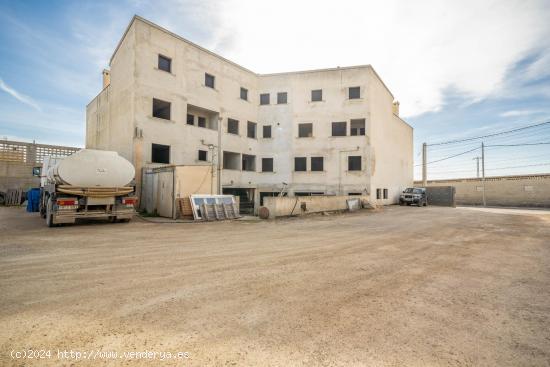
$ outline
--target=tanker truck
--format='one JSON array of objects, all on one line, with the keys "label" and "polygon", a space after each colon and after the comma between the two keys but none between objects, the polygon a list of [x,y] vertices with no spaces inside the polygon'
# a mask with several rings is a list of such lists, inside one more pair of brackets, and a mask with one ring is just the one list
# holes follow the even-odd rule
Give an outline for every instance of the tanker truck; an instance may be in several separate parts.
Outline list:
[{"label": "tanker truck", "polygon": [[85,218],[105,218],[112,222],[120,221],[125,222],[129,221],[134,216],[137,199],[134,195],[134,187],[130,186],[134,179],[135,170],[132,164],[121,156],[117,152],[87,149],[83,149],[73,154],[64,158],[50,157],[44,158],[41,176],[41,189],[40,212],[49,227],[67,223],[75,223],[76,219]]}]

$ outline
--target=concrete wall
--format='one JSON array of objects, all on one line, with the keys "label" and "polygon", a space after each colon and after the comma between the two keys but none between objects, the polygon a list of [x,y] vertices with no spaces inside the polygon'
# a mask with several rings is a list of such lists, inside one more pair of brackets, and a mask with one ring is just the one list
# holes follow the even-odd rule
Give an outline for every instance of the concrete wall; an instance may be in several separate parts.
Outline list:
[{"label": "concrete wall", "polygon": [[[371,166],[372,174],[370,195],[373,202],[381,205],[394,204],[399,201],[399,197],[404,189],[411,186],[413,182],[413,129],[394,113],[393,97],[379,77],[371,70],[373,81],[370,86],[369,95],[371,102],[371,118],[372,122],[371,135]],[[377,189],[381,189],[382,193],[381,199],[376,197]],[[388,197],[384,200],[383,193],[384,188],[388,190]]]},{"label": "concrete wall", "polygon": [[[313,213],[329,211],[346,210],[347,208],[347,199],[359,199],[363,202],[369,202],[369,195],[340,195],[338,196],[307,196],[285,197],[268,197],[264,198],[264,205],[269,211],[269,217],[270,219],[278,217],[294,215],[304,215]],[[302,210],[302,205],[306,204],[306,210]]]},{"label": "concrete wall", "polygon": [[31,188],[40,187],[40,177],[33,177],[33,167],[41,165],[32,164],[32,163],[0,161],[0,191],[5,192],[9,189],[16,189],[20,188],[27,190]]},{"label": "concrete wall", "polygon": [[33,176],[33,167],[41,167],[44,157],[49,156],[54,156],[61,157],[69,155],[79,150],[78,148],[71,147],[41,144],[4,140],[0,140],[0,191],[4,192],[8,189],[17,189],[21,188],[25,190],[35,187],[40,187],[40,177]]},{"label": "concrete wall", "polygon": [[[368,99],[366,93],[370,81],[369,67],[343,68],[274,74],[260,76],[260,93],[270,93],[272,104],[259,106],[259,119],[262,123],[271,125],[273,138],[265,140],[260,148],[261,156],[274,157],[274,173],[261,173],[261,182],[274,188],[280,188],[282,182],[292,183],[289,192],[322,192],[328,194],[343,194],[349,192],[368,193],[370,180],[369,157],[370,149],[369,145],[370,125]],[[350,119],[365,119],[366,136],[350,136]],[[349,155],[361,156],[363,165],[361,171],[347,171],[347,159]],[[313,127],[312,137],[298,138],[298,127],[300,123],[311,123]],[[346,136],[332,136],[332,122],[346,122]],[[294,157],[307,157],[307,172],[294,171]],[[324,164],[323,171],[311,171],[311,157],[323,157]],[[348,87],[361,87],[361,99],[348,99]],[[288,92],[288,104],[276,104],[277,92]],[[321,89],[323,93],[322,101],[311,102],[311,90]]]},{"label": "concrete wall", "polygon": [[[376,187],[389,188],[393,196],[383,203],[395,203],[393,194],[412,182],[412,129],[392,114],[393,97],[370,66],[365,66],[263,75],[254,73],[143,19],[137,17],[132,21],[111,62],[111,83],[87,108],[87,147],[116,150],[134,163],[137,172],[151,163],[151,143],[170,145],[170,165],[198,165],[198,150],[208,150],[208,162],[221,166],[223,151],[256,156],[256,168],[254,172],[221,168],[214,173],[216,187],[256,189],[256,208],[259,204],[259,192],[281,191],[284,181],[288,192],[322,192],[327,194],[370,193],[373,186],[371,176],[379,174],[371,167],[376,157],[379,167],[389,166],[387,170],[379,168],[380,176]],[[154,97],[171,103],[171,119],[167,120],[152,117],[152,101]],[[186,119],[188,113],[204,116],[219,126],[211,129],[188,125]],[[350,119],[366,119],[366,136],[350,136]],[[331,137],[332,122],[347,121],[347,137]],[[348,155],[361,155],[363,168],[359,171],[347,171]],[[298,123],[313,123],[313,137],[298,138]],[[157,69],[158,54],[172,59],[171,73]],[[294,157],[307,157],[308,172],[294,172]],[[324,170],[316,173],[310,170],[311,157],[324,157]],[[228,119],[239,120],[239,135],[227,133]],[[274,172],[262,172],[262,158],[273,158]],[[247,137],[247,121],[257,123],[256,139]],[[349,100],[348,87],[361,87],[361,98]],[[215,76],[215,89],[204,86],[205,72]],[[323,101],[311,102],[312,89],[323,89]],[[270,93],[270,105],[260,105],[259,93]],[[277,92],[287,92],[287,104],[277,104]],[[272,138],[262,138],[263,125],[271,125]],[[248,100],[240,100],[240,87],[248,89]],[[374,145],[374,134],[385,141]],[[207,148],[207,143],[217,146],[213,151]],[[139,192],[140,180],[136,180]]]},{"label": "concrete wall", "polygon": [[[516,206],[539,207],[550,207],[550,174],[545,175],[508,176],[487,178],[485,184],[486,203],[490,206]],[[455,180],[446,180],[428,181],[428,187],[433,186],[454,186],[456,189],[456,201],[457,205],[483,205],[483,185],[481,179],[457,179]],[[421,182],[416,182],[417,185],[421,185]]]}]

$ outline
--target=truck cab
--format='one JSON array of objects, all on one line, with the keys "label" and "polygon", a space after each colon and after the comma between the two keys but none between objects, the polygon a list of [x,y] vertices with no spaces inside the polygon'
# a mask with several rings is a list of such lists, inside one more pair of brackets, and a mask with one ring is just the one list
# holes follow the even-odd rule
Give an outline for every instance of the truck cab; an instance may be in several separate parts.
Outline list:
[{"label": "truck cab", "polygon": [[400,196],[399,203],[401,205],[409,205],[413,204],[419,206],[419,207],[428,205],[427,201],[426,188],[421,188],[414,187],[412,188],[406,188]]}]

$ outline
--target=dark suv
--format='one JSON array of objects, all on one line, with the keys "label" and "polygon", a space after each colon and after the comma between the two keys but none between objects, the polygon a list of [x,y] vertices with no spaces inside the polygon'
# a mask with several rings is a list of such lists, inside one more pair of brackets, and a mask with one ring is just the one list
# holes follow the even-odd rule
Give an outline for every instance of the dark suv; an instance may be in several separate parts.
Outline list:
[{"label": "dark suv", "polygon": [[426,189],[424,188],[408,188],[403,191],[400,197],[399,201],[400,205],[409,205],[414,204],[419,206],[419,207],[423,206],[427,206],[427,202]]}]

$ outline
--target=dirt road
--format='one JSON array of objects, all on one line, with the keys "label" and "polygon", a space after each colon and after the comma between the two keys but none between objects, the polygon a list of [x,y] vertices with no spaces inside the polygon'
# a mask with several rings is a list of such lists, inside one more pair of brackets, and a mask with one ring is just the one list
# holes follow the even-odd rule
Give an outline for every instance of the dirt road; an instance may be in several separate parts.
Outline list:
[{"label": "dirt road", "polygon": [[[383,211],[279,220],[272,222],[239,222],[184,224],[155,224],[137,220],[128,224],[93,224],[47,229],[39,218],[18,209],[0,207],[0,365],[90,365],[101,364],[162,365],[196,365],[327,366],[352,365],[391,366],[549,366],[550,360],[550,217],[542,215],[514,215],[448,208],[390,207]],[[12,359],[13,350],[52,350],[52,357],[40,360]],[[175,359],[156,360],[120,355],[129,351],[182,353]],[[58,359],[58,351],[84,351],[91,360]],[[117,358],[108,358],[106,351],[118,352]]]}]

